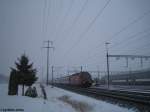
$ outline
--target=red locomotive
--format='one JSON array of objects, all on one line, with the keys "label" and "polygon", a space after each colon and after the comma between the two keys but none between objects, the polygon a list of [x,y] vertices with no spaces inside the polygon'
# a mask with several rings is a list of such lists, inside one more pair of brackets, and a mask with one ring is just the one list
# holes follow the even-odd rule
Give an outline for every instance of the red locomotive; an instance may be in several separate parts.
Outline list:
[{"label": "red locomotive", "polygon": [[90,87],[91,86],[93,81],[90,74],[87,72],[78,72],[80,73],[76,73],[69,76],[59,78],[55,79],[55,81],[54,82],[58,84],[64,84],[73,86],[84,87]]}]

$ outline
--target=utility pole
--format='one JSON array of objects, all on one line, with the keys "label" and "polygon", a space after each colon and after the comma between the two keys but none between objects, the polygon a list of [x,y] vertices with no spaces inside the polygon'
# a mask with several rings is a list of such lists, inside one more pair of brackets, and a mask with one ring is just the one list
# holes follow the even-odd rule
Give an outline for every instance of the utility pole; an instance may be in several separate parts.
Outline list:
[{"label": "utility pole", "polygon": [[100,71],[98,69],[97,73],[98,71],[98,80],[100,80]]},{"label": "utility pole", "polygon": [[67,71],[67,75],[69,76],[69,68]]},{"label": "utility pole", "polygon": [[109,71],[109,57],[108,48],[108,44],[111,44],[107,42],[105,44],[106,48],[106,52],[107,64],[107,76],[108,74],[107,79],[108,83],[107,81],[108,90],[109,88],[109,80],[110,76]]},{"label": "utility pole", "polygon": [[[54,49],[54,47],[52,45],[53,45],[53,41],[47,40],[49,41],[44,41],[48,44],[47,45],[46,47],[42,47],[47,49],[47,79],[46,83],[48,86],[49,73],[49,50],[50,48]],[[50,45],[51,42],[51,46]]]},{"label": "utility pole", "polygon": [[81,65],[81,73],[83,69],[83,68]]},{"label": "utility pole", "polygon": [[54,70],[54,66],[52,66],[52,89],[53,87],[53,76]]},{"label": "utility pole", "polygon": [[99,66],[97,66],[97,72],[98,84],[100,81],[100,75]]}]

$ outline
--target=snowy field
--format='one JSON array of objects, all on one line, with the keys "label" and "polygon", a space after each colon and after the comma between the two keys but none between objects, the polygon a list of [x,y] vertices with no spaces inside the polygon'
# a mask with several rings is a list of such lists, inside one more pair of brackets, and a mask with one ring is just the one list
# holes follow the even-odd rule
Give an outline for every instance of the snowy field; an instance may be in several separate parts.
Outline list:
[{"label": "snowy field", "polygon": [[74,93],[57,88],[56,87],[52,88],[49,86],[45,88],[46,90],[47,96],[48,98],[45,102],[44,100],[41,93],[41,90],[38,84],[37,86],[36,84],[38,93],[38,98],[32,98],[24,96],[21,96],[21,88],[19,88],[19,95],[17,96],[8,96],[7,93],[7,84],[0,84],[0,111],[3,111],[3,109],[12,109],[12,111],[25,112],[136,112],[132,109],[129,109],[121,107],[101,101],[88,97]]}]

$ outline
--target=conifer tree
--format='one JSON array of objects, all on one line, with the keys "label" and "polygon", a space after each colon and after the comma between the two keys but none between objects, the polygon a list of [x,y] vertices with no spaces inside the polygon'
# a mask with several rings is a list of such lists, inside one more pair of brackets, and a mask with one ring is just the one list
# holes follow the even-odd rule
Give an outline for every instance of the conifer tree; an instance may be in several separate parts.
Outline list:
[{"label": "conifer tree", "polygon": [[15,62],[17,74],[18,74],[18,80],[19,78],[18,84],[22,85],[22,94],[24,97],[24,86],[30,86],[37,80],[36,73],[36,69],[33,68],[33,63],[29,63],[29,61],[28,57],[24,54],[20,57],[22,58],[18,58],[18,62]]}]

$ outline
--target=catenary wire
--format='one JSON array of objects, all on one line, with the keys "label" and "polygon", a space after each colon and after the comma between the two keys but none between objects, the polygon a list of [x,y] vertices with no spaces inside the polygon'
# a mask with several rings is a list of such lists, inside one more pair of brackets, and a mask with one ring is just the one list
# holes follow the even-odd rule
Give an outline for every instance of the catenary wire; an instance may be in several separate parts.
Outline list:
[{"label": "catenary wire", "polygon": [[[89,0],[86,0],[83,5],[81,9],[77,15],[72,23],[69,27],[70,28],[67,28],[64,32],[64,36],[66,38],[62,38],[64,39],[60,42],[62,43],[62,41],[64,41],[67,37],[65,35],[67,35],[68,31],[69,33],[72,32],[75,25],[79,19],[85,9],[87,5]],[[56,38],[55,41],[57,40]]]},{"label": "catenary wire", "polygon": [[102,9],[100,9],[98,13],[90,23],[83,33],[81,33],[81,34],[78,38],[78,39],[71,47],[65,54],[64,57],[66,57],[70,52],[70,50],[71,52],[73,48],[74,49],[77,45],[77,43],[78,45],[81,40],[82,39],[86,36],[85,35],[90,29],[94,24],[96,21],[102,14],[105,8],[107,7],[111,0],[108,0]]},{"label": "catenary wire", "polygon": [[45,24],[46,12],[46,8],[47,0],[44,0],[43,15],[41,16],[43,16],[42,19],[43,19],[42,22],[42,34],[45,34]]},{"label": "catenary wire", "polygon": [[[137,18],[130,22],[130,23],[123,27],[117,32],[112,36],[106,40],[106,42],[110,42],[112,40],[116,39],[118,35],[122,33],[122,32],[126,30],[131,26],[139,22],[140,21],[146,16],[150,14],[150,10],[146,12]],[[99,44],[96,48],[101,46],[102,45],[104,44]]]},{"label": "catenary wire", "polygon": [[[116,47],[120,45],[123,45],[125,43],[129,44],[126,42],[129,42],[133,40],[133,39],[139,40],[137,39],[143,38],[138,36],[145,33],[146,33],[150,31],[150,27],[148,28],[143,31],[138,32],[135,34],[128,37],[117,43],[113,44],[113,46],[111,46],[111,49]],[[135,41],[136,40],[134,40],[134,41]]]},{"label": "catenary wire", "polygon": [[[111,40],[115,38],[117,38],[118,35],[122,33],[122,32],[126,30],[131,26],[143,19],[143,18],[149,14],[150,14],[150,10],[146,12],[140,16],[129,23],[125,26],[121,28],[121,29],[108,39],[107,38],[107,42],[111,42],[109,41]],[[95,49],[101,46],[102,45],[104,44],[101,44],[103,43],[99,44],[95,47],[93,48]],[[89,57],[92,57],[96,54],[93,55]],[[91,51],[94,49],[92,48],[90,51]],[[87,59],[89,59],[88,57]],[[109,39],[110,39],[110,40],[109,40]]]},{"label": "catenary wire", "polygon": [[64,26],[65,21],[66,23],[66,18],[68,17],[71,10],[73,6],[74,0],[72,0],[68,9],[63,18],[61,23],[60,23],[59,27],[56,31],[54,38],[54,41],[56,41],[58,37],[58,35],[61,31]]}]

